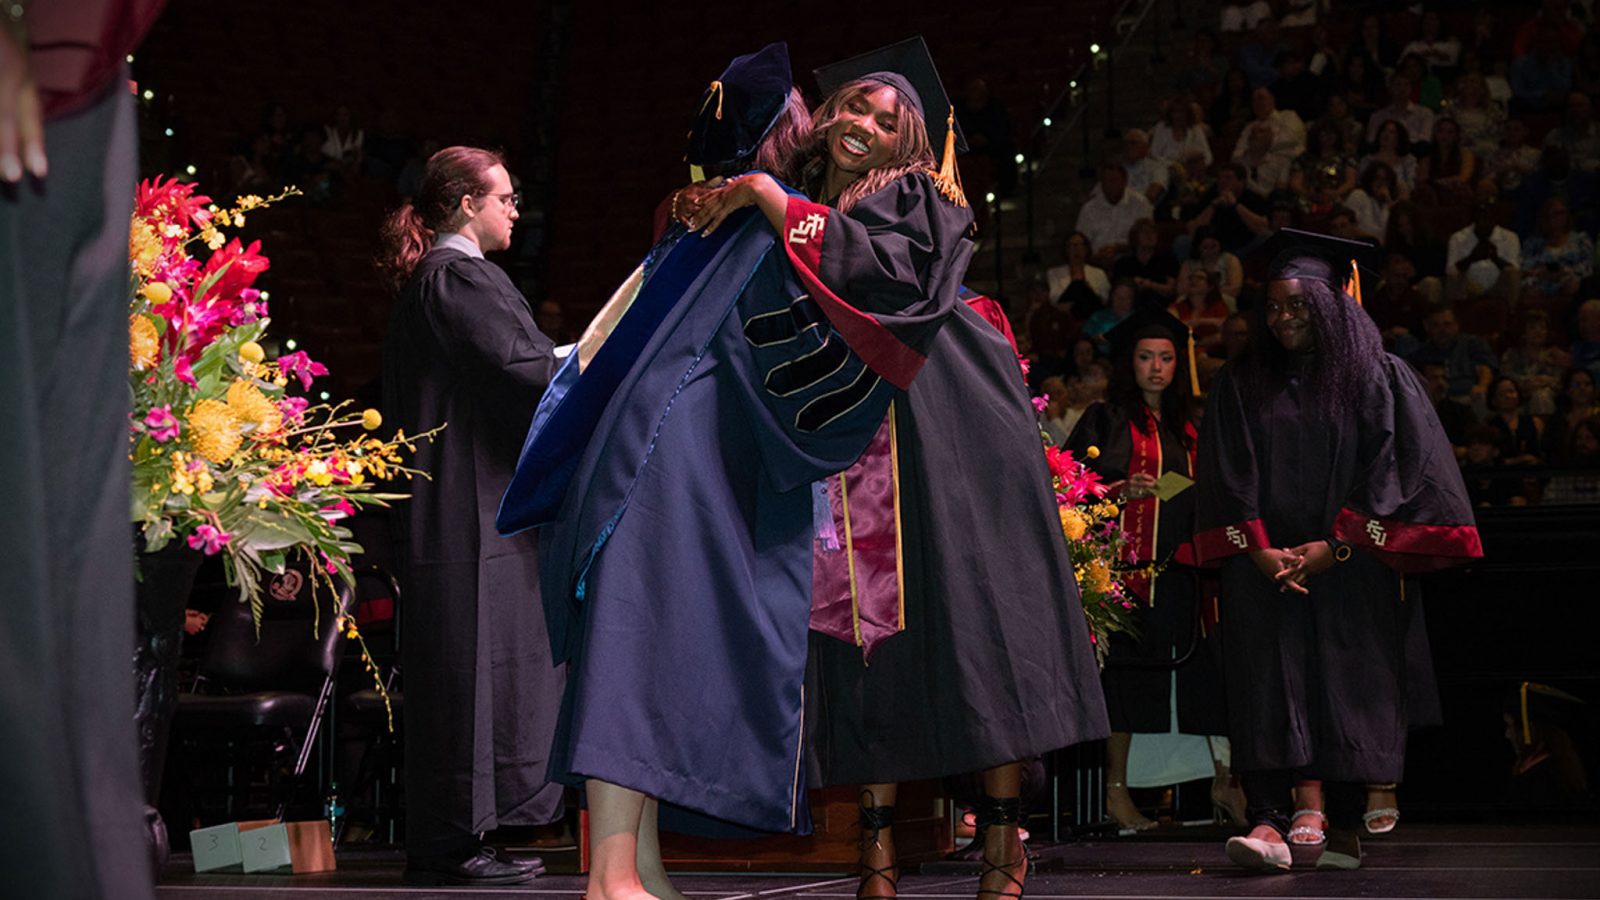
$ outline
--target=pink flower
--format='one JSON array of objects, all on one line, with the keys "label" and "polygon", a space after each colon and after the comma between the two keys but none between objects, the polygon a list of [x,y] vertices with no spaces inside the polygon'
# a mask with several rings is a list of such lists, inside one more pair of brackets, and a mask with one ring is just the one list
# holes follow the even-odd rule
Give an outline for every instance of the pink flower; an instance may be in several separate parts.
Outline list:
[{"label": "pink flower", "polygon": [[191,387],[197,386],[197,381],[193,373],[190,360],[185,356],[180,356],[174,359],[174,375],[180,382]]},{"label": "pink flower", "polygon": [[1032,402],[1035,409],[1036,413],[1043,414],[1048,407],[1049,399],[1048,395],[1042,395],[1032,398]]},{"label": "pink flower", "polygon": [[206,555],[213,555],[222,550],[231,541],[232,535],[222,531],[209,524],[202,524],[187,539],[188,546],[195,549],[202,549]]},{"label": "pink flower", "polygon": [[298,424],[309,404],[308,400],[302,397],[285,397],[276,402],[286,426]]},{"label": "pink flower", "polygon": [[322,517],[331,523],[354,514],[356,509],[346,499],[340,498],[336,503],[320,508],[319,513]]},{"label": "pink flower", "polygon": [[180,432],[180,423],[170,411],[170,405],[163,405],[152,409],[145,418],[144,423],[151,438],[158,442],[163,443],[176,438]]},{"label": "pink flower", "polygon": [[303,389],[309,389],[315,376],[328,375],[328,370],[325,366],[310,359],[304,351],[298,351],[280,357],[278,362],[283,372],[288,375],[293,375],[299,378]]}]

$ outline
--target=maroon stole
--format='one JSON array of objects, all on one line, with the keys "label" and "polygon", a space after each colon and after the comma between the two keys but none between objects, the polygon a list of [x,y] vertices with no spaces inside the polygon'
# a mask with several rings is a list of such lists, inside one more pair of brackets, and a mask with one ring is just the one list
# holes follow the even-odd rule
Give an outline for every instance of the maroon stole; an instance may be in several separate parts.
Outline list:
[{"label": "maroon stole", "polygon": [[[1122,506],[1121,525],[1127,544],[1128,555],[1134,563],[1148,564],[1155,561],[1160,515],[1160,498],[1152,496],[1124,502]],[[1153,413],[1146,409],[1145,414],[1149,433],[1140,430],[1132,420],[1128,423],[1132,444],[1126,475],[1145,474],[1159,480],[1164,468],[1159,422]],[[1154,604],[1155,575],[1143,571],[1123,574],[1122,581],[1131,593],[1147,604]],[[1195,471],[1195,448],[1197,433],[1192,422],[1184,425],[1189,444],[1182,472],[1192,478]],[[1195,557],[1192,544],[1186,540],[1179,548],[1174,558],[1177,563],[1194,565]]]}]

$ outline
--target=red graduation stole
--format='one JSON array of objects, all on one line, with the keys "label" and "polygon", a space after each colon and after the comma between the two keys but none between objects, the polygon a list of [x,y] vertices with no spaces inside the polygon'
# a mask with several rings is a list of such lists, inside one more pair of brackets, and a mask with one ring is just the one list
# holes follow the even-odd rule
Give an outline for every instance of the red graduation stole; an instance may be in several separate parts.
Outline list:
[{"label": "red graduation stole", "polygon": [[[1122,506],[1121,523],[1131,562],[1147,564],[1155,561],[1161,501],[1155,496],[1125,501]],[[1145,412],[1147,432],[1141,430],[1131,419],[1128,425],[1132,441],[1132,448],[1127,473],[1129,477],[1141,473],[1159,479],[1164,467],[1160,434],[1160,422],[1148,408]],[[1153,605],[1155,576],[1145,571],[1125,573],[1122,582],[1138,599]],[[1195,451],[1197,432],[1192,422],[1185,422],[1185,434],[1189,438],[1183,473],[1192,478],[1195,471]],[[1192,543],[1186,541],[1178,550],[1174,558],[1177,562],[1193,565],[1195,558]]]}]

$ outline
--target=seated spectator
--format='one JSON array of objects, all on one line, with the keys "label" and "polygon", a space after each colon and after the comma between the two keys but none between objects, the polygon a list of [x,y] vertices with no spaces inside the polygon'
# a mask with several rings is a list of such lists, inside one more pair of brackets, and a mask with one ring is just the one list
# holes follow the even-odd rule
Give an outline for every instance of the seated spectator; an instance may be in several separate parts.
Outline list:
[{"label": "seated spectator", "polygon": [[286,181],[300,187],[312,202],[321,203],[328,201],[333,195],[337,179],[337,168],[334,162],[323,154],[322,149],[325,136],[323,129],[319,126],[309,125],[301,129],[299,141],[285,163],[283,174]]},{"label": "seated spectator", "polygon": [[1546,430],[1551,434],[1552,446],[1560,446],[1570,432],[1580,422],[1600,415],[1600,392],[1597,388],[1598,379],[1588,368],[1573,364],[1563,371],[1560,381],[1560,391],[1556,398],[1556,413],[1550,420]]},{"label": "seated spectator", "polygon": [[1073,344],[1080,334],[1081,325],[1067,309],[1056,306],[1045,282],[1041,280],[1029,284],[1027,306],[1021,320],[1029,351],[1028,381],[1035,391],[1044,379],[1071,371],[1070,362]]},{"label": "seated spectator", "polygon": [[229,183],[234,195],[254,194],[265,195],[273,193],[281,186],[276,163],[272,153],[272,137],[264,131],[256,134],[247,147],[243,147],[231,156],[229,162]]},{"label": "seated spectator", "polygon": [[1538,27],[1532,50],[1514,60],[1509,73],[1513,112],[1545,111],[1559,109],[1571,87],[1573,59],[1561,51],[1559,29],[1554,25],[1542,24]]},{"label": "seated spectator", "polygon": [[1196,105],[1188,97],[1178,97],[1166,102],[1163,119],[1150,131],[1150,152],[1152,156],[1171,161],[1180,166],[1187,173],[1196,173],[1210,167],[1213,159],[1209,137],[1203,124],[1199,122]]},{"label": "seated spectator", "polygon": [[1092,339],[1097,353],[1104,355],[1109,352],[1109,344],[1104,336],[1130,315],[1134,311],[1136,294],[1130,283],[1120,282],[1118,287],[1127,286],[1125,290],[1113,289],[1109,306],[1093,314],[1083,325],[1082,333],[1084,337]]},{"label": "seated spectator", "polygon": [[360,171],[364,157],[365,131],[355,125],[349,105],[340,104],[335,111],[332,123],[324,126],[324,138],[320,150],[339,169],[348,175],[354,175]]},{"label": "seated spectator", "polygon": [[1416,184],[1417,159],[1412,153],[1411,141],[1404,125],[1397,120],[1390,120],[1382,124],[1376,132],[1376,139],[1370,152],[1359,161],[1358,170],[1363,173],[1374,163],[1380,161],[1389,165],[1393,171],[1402,197],[1409,197]]},{"label": "seated spectator", "polygon": [[1366,135],[1368,144],[1379,145],[1379,130],[1388,123],[1396,122],[1403,126],[1403,134],[1409,139],[1413,137],[1419,138],[1431,134],[1434,116],[1433,111],[1413,101],[1413,91],[1417,87],[1410,77],[1398,71],[1388,78],[1388,105],[1376,110],[1368,120]]},{"label": "seated spectator", "polygon": [[1458,460],[1465,457],[1469,431],[1480,424],[1469,407],[1448,399],[1448,383],[1447,367],[1442,363],[1428,363],[1420,366],[1420,372],[1435,411]]},{"label": "seated spectator", "polygon": [[1484,176],[1493,180],[1502,194],[1510,195],[1517,191],[1524,180],[1538,169],[1541,161],[1540,149],[1527,144],[1528,133],[1525,123],[1518,118],[1506,121],[1500,144],[1489,157]]},{"label": "seated spectator", "polygon": [[1387,349],[1404,356],[1416,347],[1419,335],[1423,333],[1423,316],[1434,304],[1419,286],[1415,266],[1406,255],[1391,252],[1387,255],[1382,275],[1376,289],[1365,299],[1364,308],[1379,329]]},{"label": "seated spectator", "polygon": [[1430,9],[1425,11],[1422,18],[1420,35],[1401,50],[1400,57],[1414,56],[1423,61],[1430,71],[1450,71],[1457,66],[1461,50],[1461,42],[1457,38],[1444,34],[1442,19],[1438,11]]},{"label": "seated spectator", "polygon": [[1529,236],[1522,243],[1522,295],[1524,302],[1538,302],[1545,308],[1564,308],[1576,294],[1579,284],[1594,271],[1594,240],[1586,233],[1573,230],[1573,217],[1564,200],[1559,196],[1547,198],[1541,209],[1537,234]]},{"label": "seated spectator", "polygon": [[1247,0],[1241,2],[1230,0],[1221,5],[1219,29],[1222,33],[1234,33],[1255,31],[1260,23],[1272,19],[1272,7],[1264,0]]},{"label": "seated spectator", "polygon": [[1293,47],[1280,52],[1276,60],[1280,77],[1271,86],[1278,108],[1295,112],[1305,123],[1313,120],[1322,114],[1326,87],[1322,79],[1308,71],[1304,53]]},{"label": "seated spectator", "polygon": [[1081,388],[1083,399],[1086,406],[1105,401],[1112,367],[1108,359],[1101,356],[1096,356],[1082,367]]},{"label": "seated spectator", "polygon": [[1178,263],[1171,254],[1160,249],[1160,234],[1152,219],[1140,219],[1133,227],[1129,236],[1130,253],[1118,258],[1111,272],[1113,281],[1130,281],[1136,289],[1136,306],[1141,309],[1165,307],[1176,294]]},{"label": "seated spectator", "polygon": [[1197,343],[1206,344],[1220,343],[1221,324],[1231,311],[1218,290],[1215,276],[1211,273],[1198,268],[1192,268],[1187,273],[1184,281],[1185,289],[1169,308],[1169,312],[1193,329]]},{"label": "seated spectator", "polygon": [[1578,170],[1572,166],[1564,145],[1547,145],[1542,151],[1538,170],[1523,179],[1516,195],[1517,203],[1515,229],[1519,235],[1531,235],[1537,231],[1540,212],[1549,198],[1556,197],[1563,199],[1574,216],[1573,228],[1593,235],[1600,230],[1600,174]]},{"label": "seated spectator", "polygon": [[1287,187],[1291,163],[1272,151],[1273,135],[1270,125],[1262,122],[1254,122],[1247,127],[1244,151],[1235,155],[1232,160],[1244,166],[1247,172],[1246,185],[1249,190],[1265,196],[1280,188]]},{"label": "seated spectator", "polygon": [[1566,56],[1575,56],[1585,33],[1583,25],[1571,16],[1569,0],[1541,0],[1539,12],[1518,26],[1512,44],[1512,54],[1515,59],[1535,50],[1542,33],[1548,30],[1553,32],[1557,49]]},{"label": "seated spectator", "polygon": [[1076,374],[1065,376],[1053,376],[1044,380],[1042,387],[1047,403],[1044,411],[1040,413],[1040,425],[1053,443],[1058,446],[1063,445],[1087,407],[1084,397],[1082,377]]},{"label": "seated spectator", "polygon": [[[1342,79],[1336,82],[1333,93],[1344,98],[1354,119],[1359,123],[1367,121],[1386,102],[1387,90],[1382,72],[1364,56],[1352,55],[1346,63]],[[1360,143],[1365,143],[1365,127],[1363,123]]]},{"label": "seated spectator", "polygon": [[1276,19],[1270,15],[1257,22],[1250,39],[1241,45],[1237,54],[1239,67],[1246,75],[1253,88],[1270,87],[1280,78],[1276,58],[1283,48],[1280,27]]},{"label": "seated spectator", "polygon": [[1542,453],[1544,425],[1542,418],[1527,414],[1523,408],[1523,397],[1516,379],[1502,374],[1492,381],[1489,390],[1489,414],[1484,421],[1498,433],[1498,457],[1502,465],[1540,465],[1543,461]]},{"label": "seated spectator", "polygon": [[1357,229],[1374,240],[1382,240],[1387,233],[1389,216],[1394,205],[1403,199],[1393,168],[1383,161],[1374,161],[1367,166],[1360,180],[1360,186],[1346,197],[1343,204],[1355,213]]},{"label": "seated spectator", "polygon": [[1069,309],[1077,320],[1082,321],[1104,306],[1110,295],[1110,282],[1104,270],[1092,264],[1093,246],[1087,235],[1080,231],[1069,234],[1063,245],[1064,264],[1047,270],[1046,280],[1052,302],[1057,306]]},{"label": "seated spectator", "polygon": [[1445,243],[1437,237],[1429,220],[1412,201],[1399,201],[1390,208],[1387,228],[1384,234],[1383,243],[1386,252],[1405,254],[1415,266],[1418,276],[1435,281],[1435,294],[1444,279],[1446,248]]},{"label": "seated spectator", "polygon": [[1496,205],[1491,201],[1480,201],[1473,208],[1474,222],[1449,237],[1446,255],[1446,295],[1452,299],[1491,293],[1509,300],[1514,299],[1520,286],[1521,244],[1515,233],[1496,224]]},{"label": "seated spectator", "polygon": [[1385,34],[1382,17],[1376,12],[1368,11],[1362,15],[1360,24],[1350,50],[1349,59],[1362,58],[1367,65],[1380,72],[1392,69],[1399,60],[1396,44]]},{"label": "seated spectator", "polygon": [[1117,255],[1127,251],[1126,239],[1134,223],[1143,218],[1153,218],[1153,208],[1148,199],[1135,191],[1128,190],[1128,174],[1120,162],[1109,162],[1101,165],[1098,190],[1083,203],[1077,219],[1076,230],[1086,235],[1095,251],[1094,261],[1102,267],[1111,265]]},{"label": "seated spectator", "polygon": [[1345,52],[1336,40],[1332,30],[1326,23],[1320,23],[1312,29],[1307,67],[1308,71],[1330,84],[1342,76],[1343,72]]},{"label": "seated spectator", "polygon": [[1396,72],[1405,76],[1412,86],[1413,98],[1421,107],[1437,114],[1443,99],[1443,83],[1436,73],[1431,72],[1421,58],[1413,55],[1402,57]]},{"label": "seated spectator", "polygon": [[1592,417],[1580,421],[1568,432],[1561,446],[1556,450],[1553,461],[1556,465],[1581,470],[1553,476],[1545,487],[1542,498],[1543,504],[1575,504],[1600,503],[1600,417]]},{"label": "seated spectator", "polygon": [[363,175],[388,183],[393,182],[416,151],[416,141],[402,132],[397,115],[392,107],[385,107],[378,112],[375,127],[365,140],[365,160]]},{"label": "seated spectator", "polygon": [[1230,69],[1229,57],[1220,51],[1216,35],[1204,29],[1197,29],[1188,51],[1178,62],[1176,81],[1176,86],[1202,105],[1207,104],[1220,92],[1226,75]]},{"label": "seated spectator", "polygon": [[1193,236],[1191,257],[1182,263],[1177,276],[1180,298],[1190,295],[1190,274],[1197,270],[1214,276],[1213,285],[1231,311],[1235,302],[1243,287],[1244,276],[1240,257],[1225,250],[1216,230],[1212,228],[1202,228]]},{"label": "seated spectator", "polygon": [[1544,143],[1546,147],[1558,145],[1565,149],[1573,167],[1581,171],[1593,173],[1600,169],[1600,124],[1594,117],[1592,98],[1588,95],[1574,90],[1566,99],[1566,112],[1563,124],[1547,133]]},{"label": "seated spectator", "polygon": [[1503,106],[1491,100],[1486,83],[1482,75],[1474,73],[1460,75],[1454,85],[1454,94],[1445,100],[1444,109],[1456,122],[1460,130],[1461,144],[1481,160],[1487,160],[1498,148],[1505,126],[1505,111]]},{"label": "seated spectator", "polygon": [[1312,197],[1319,188],[1327,190],[1341,202],[1358,184],[1357,159],[1345,151],[1340,124],[1325,118],[1316,121],[1309,129],[1307,152],[1296,158],[1292,165],[1287,187],[1302,198]]},{"label": "seated spectator", "polygon": [[1267,201],[1262,195],[1250,191],[1246,186],[1247,173],[1241,165],[1229,162],[1220,167],[1215,186],[1182,212],[1189,240],[1181,246],[1175,243],[1174,253],[1179,256],[1187,255],[1194,234],[1204,227],[1211,226],[1225,250],[1236,252],[1251,244],[1255,237],[1268,234]]},{"label": "seated spectator", "polygon": [[1281,26],[1285,28],[1302,28],[1315,25],[1318,20],[1319,9],[1325,5],[1326,0],[1284,0],[1281,4],[1282,12],[1280,19]]},{"label": "seated spectator", "polygon": [[1594,380],[1600,380],[1600,299],[1587,299],[1579,306],[1576,316],[1576,328],[1577,336],[1572,346],[1570,355],[1573,365],[1587,369]]},{"label": "seated spectator", "polygon": [[274,103],[269,105],[263,113],[261,131],[268,136],[270,143],[269,157],[272,167],[280,169],[295,150],[299,142],[299,135],[285,105],[281,103]]},{"label": "seated spectator", "polygon": [[[1343,92],[1334,91],[1329,94],[1324,114],[1319,121],[1336,132],[1340,137],[1340,149],[1350,159],[1355,160],[1363,142],[1365,127],[1352,113],[1347,96]],[[1314,151],[1318,145],[1316,141],[1308,139],[1308,146]]]},{"label": "seated spectator", "polygon": [[1166,192],[1170,178],[1171,160],[1152,155],[1150,137],[1143,129],[1131,128],[1125,131],[1123,137],[1123,169],[1127,173],[1129,189],[1143,195],[1154,208]]},{"label": "seated spectator", "polygon": [[1550,416],[1556,413],[1556,396],[1560,375],[1571,360],[1566,352],[1552,343],[1549,315],[1541,310],[1527,310],[1519,317],[1515,342],[1501,354],[1500,369],[1502,374],[1516,379],[1526,401],[1527,412],[1540,416]]},{"label": "seated spectator", "polygon": [[1522,496],[1520,479],[1507,477],[1499,468],[1500,434],[1492,427],[1480,424],[1468,430],[1466,451],[1462,460],[1462,474],[1470,501],[1476,507],[1497,507],[1526,505],[1526,499]]},{"label": "seated spectator", "polygon": [[1271,91],[1261,86],[1250,93],[1252,118],[1239,135],[1230,158],[1238,159],[1246,149],[1250,140],[1251,125],[1262,123],[1270,126],[1272,137],[1270,152],[1282,158],[1286,164],[1291,164],[1294,159],[1306,151],[1306,127],[1300,117],[1292,111],[1278,109]]},{"label": "seated spectator", "polygon": [[1447,398],[1453,401],[1478,407],[1486,405],[1487,390],[1496,373],[1497,360],[1489,346],[1481,337],[1461,333],[1453,308],[1447,305],[1441,305],[1428,311],[1424,317],[1425,340],[1409,355],[1408,360],[1419,369],[1430,363],[1440,363],[1446,367]]},{"label": "seated spectator", "polygon": [[1206,121],[1214,135],[1224,135],[1232,133],[1252,116],[1252,91],[1246,77],[1241,70],[1234,68],[1225,73],[1222,86],[1207,108]]},{"label": "seated spectator", "polygon": [[1440,116],[1435,119],[1432,147],[1418,162],[1417,185],[1431,189],[1436,204],[1463,205],[1471,200],[1477,177],[1478,161],[1474,153],[1462,144],[1460,128],[1454,119],[1447,116]]},{"label": "seated spectator", "polygon": [[1355,213],[1349,208],[1342,205],[1333,208],[1328,214],[1325,225],[1327,233],[1345,240],[1364,242],[1372,240],[1371,236],[1362,231],[1357,224]]}]

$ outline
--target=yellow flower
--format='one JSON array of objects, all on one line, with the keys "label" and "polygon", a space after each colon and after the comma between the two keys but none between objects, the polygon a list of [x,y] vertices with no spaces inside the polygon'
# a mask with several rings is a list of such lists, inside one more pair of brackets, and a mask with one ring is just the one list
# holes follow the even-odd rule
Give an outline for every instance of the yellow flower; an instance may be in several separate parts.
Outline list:
[{"label": "yellow flower", "polygon": [[225,464],[238,449],[242,441],[241,425],[228,405],[217,400],[207,399],[198,402],[187,418],[194,450],[215,464]]},{"label": "yellow flower", "polygon": [[135,370],[144,370],[154,364],[159,354],[159,335],[153,322],[147,316],[132,314],[129,319],[130,363]]},{"label": "yellow flower", "polygon": [[282,423],[282,416],[277,406],[249,381],[238,378],[227,390],[227,404],[229,409],[241,423],[254,424],[256,435],[263,435],[278,431]]},{"label": "yellow flower", "polygon": [[245,217],[241,212],[235,211],[232,217],[233,227],[238,228],[243,228],[245,225]]},{"label": "yellow flower", "polygon": [[249,210],[263,205],[263,199],[257,195],[252,194],[242,196],[237,198],[238,208],[241,210]]},{"label": "yellow flower", "polygon": [[362,412],[362,425],[365,430],[372,431],[377,429],[382,426],[383,419],[381,414],[377,409],[369,408]]},{"label": "yellow flower", "polygon": [[167,303],[172,297],[172,288],[165,282],[156,281],[145,284],[141,289],[141,294],[153,303],[158,304]]},{"label": "yellow flower", "polygon": [[1068,507],[1060,508],[1060,519],[1063,532],[1068,539],[1076,541],[1082,538],[1086,531],[1088,523],[1084,516],[1076,509]]},{"label": "yellow flower", "polygon": [[1111,589],[1111,575],[1108,565],[1102,560],[1095,559],[1089,561],[1086,565],[1086,580],[1093,591],[1099,594],[1109,593]]},{"label": "yellow flower", "polygon": [[246,341],[239,346],[238,352],[241,359],[250,363],[259,363],[263,361],[264,357],[264,350],[260,344],[254,341]]},{"label": "yellow flower", "polygon": [[307,479],[319,486],[326,486],[332,483],[333,476],[324,460],[314,460],[307,466],[305,474]]},{"label": "yellow flower", "polygon": [[207,247],[213,251],[221,248],[226,242],[225,236],[218,230],[214,227],[208,226],[201,232],[200,237]]},{"label": "yellow flower", "polygon": [[230,218],[230,213],[226,210],[216,209],[214,213],[214,218],[217,223],[225,227],[229,227],[233,224]]},{"label": "yellow flower", "polygon": [[1107,518],[1114,518],[1119,515],[1120,510],[1115,504],[1107,502],[1103,506],[1103,515]]},{"label": "yellow flower", "polygon": [[162,244],[159,236],[150,225],[142,221],[135,220],[130,228],[129,243],[129,258],[141,276],[148,277],[162,252]]},{"label": "yellow flower", "polygon": [[1090,459],[1095,459],[1099,457],[1100,451],[1097,446],[1091,445],[1086,449],[1086,456]]}]

